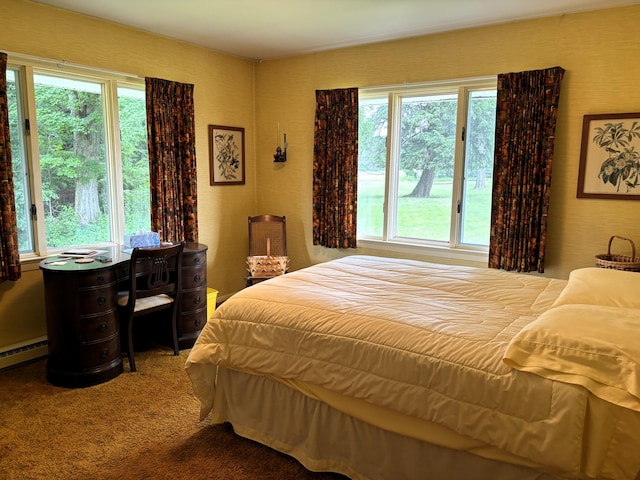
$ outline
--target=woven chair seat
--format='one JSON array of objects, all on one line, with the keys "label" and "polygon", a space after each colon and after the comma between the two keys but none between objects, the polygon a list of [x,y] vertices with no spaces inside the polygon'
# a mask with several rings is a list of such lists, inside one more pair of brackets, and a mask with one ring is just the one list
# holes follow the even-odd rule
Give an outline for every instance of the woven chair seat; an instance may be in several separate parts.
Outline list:
[{"label": "woven chair seat", "polygon": [[[168,304],[173,302],[175,300],[173,298],[165,294],[155,296],[143,298],[138,299],[134,308],[134,312],[145,310]],[[126,306],[128,302],[129,296],[128,292],[119,292],[118,297],[118,305],[122,307]]]}]

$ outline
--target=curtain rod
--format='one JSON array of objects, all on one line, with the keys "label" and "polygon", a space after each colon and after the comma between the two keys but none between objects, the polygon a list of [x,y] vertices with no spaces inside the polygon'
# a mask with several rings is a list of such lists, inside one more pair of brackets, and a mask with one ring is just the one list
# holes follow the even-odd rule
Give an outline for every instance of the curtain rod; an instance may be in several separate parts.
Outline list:
[{"label": "curtain rod", "polygon": [[411,89],[417,87],[454,86],[460,84],[466,84],[476,82],[486,82],[497,81],[497,74],[495,75],[491,75],[441,80],[429,80],[418,82],[407,82],[398,84],[367,86],[360,86],[359,89],[371,92],[375,92],[377,90],[394,90]]},{"label": "curtain rod", "polygon": [[54,65],[60,69],[67,67],[87,73],[101,73],[119,77],[131,80],[144,80],[145,77],[141,77],[137,75],[128,73],[120,72],[92,66],[79,64],[62,60],[58,60],[35,56],[13,52],[5,51],[8,56],[8,62],[11,63],[12,59],[25,62],[37,66],[47,66]]}]

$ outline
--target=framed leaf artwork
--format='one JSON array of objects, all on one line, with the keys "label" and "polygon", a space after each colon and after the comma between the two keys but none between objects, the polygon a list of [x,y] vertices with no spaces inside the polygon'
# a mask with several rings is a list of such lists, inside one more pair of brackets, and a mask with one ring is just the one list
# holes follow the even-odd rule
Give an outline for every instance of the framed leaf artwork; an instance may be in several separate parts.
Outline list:
[{"label": "framed leaf artwork", "polygon": [[579,198],[593,198],[631,200],[640,200],[640,113],[624,113],[620,114],[584,115],[577,196]]},{"label": "framed leaf artwork", "polygon": [[245,184],[245,151],[244,128],[213,125],[209,125],[210,174],[210,183],[212,186],[217,185],[241,185]]}]

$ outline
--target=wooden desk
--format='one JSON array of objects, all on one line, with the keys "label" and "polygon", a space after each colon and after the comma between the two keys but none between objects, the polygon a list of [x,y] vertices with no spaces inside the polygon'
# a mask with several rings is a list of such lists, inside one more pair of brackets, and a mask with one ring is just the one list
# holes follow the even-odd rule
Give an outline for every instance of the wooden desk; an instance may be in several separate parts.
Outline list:
[{"label": "wooden desk", "polygon": [[[63,265],[53,265],[49,263],[56,258],[49,258],[40,262],[45,288],[45,304],[49,350],[47,369],[48,380],[53,384],[66,387],[84,387],[105,382],[119,375],[123,370],[120,343],[117,301],[118,285],[127,279],[130,255],[123,252],[120,247],[99,248],[107,251],[106,255],[113,260],[109,263],[92,262],[82,264],[70,259]],[[191,347],[207,320],[206,244],[186,243],[183,255],[183,293],[178,312],[178,331],[180,348]]]}]

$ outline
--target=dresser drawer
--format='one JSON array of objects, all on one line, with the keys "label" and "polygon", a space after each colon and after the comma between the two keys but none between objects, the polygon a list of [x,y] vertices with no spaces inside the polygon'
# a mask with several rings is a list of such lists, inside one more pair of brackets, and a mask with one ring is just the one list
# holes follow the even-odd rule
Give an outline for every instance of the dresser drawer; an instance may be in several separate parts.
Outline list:
[{"label": "dresser drawer", "polygon": [[83,369],[90,369],[100,367],[119,357],[120,353],[120,345],[118,335],[114,335],[113,337],[109,338],[102,342],[83,344],[80,353],[81,357],[80,362]]},{"label": "dresser drawer", "polygon": [[183,263],[183,267],[198,266],[206,264],[206,250],[201,250],[203,251],[195,252],[191,253],[191,252],[183,254],[183,258],[182,263]]},{"label": "dresser drawer", "polygon": [[206,286],[206,265],[201,265],[203,266],[195,267],[183,268],[182,273],[182,289],[185,290],[193,289],[201,287]]},{"label": "dresser drawer", "polygon": [[186,313],[187,312],[196,310],[202,308],[206,309],[207,301],[207,297],[206,286],[196,290],[190,291],[183,291],[181,299],[181,311]]},{"label": "dresser drawer", "polygon": [[104,315],[85,317],[80,319],[80,327],[79,329],[81,342],[92,342],[110,337],[117,334],[119,330],[118,327],[117,311],[113,310]]},{"label": "dresser drawer", "polygon": [[201,309],[180,315],[178,322],[178,332],[182,334],[187,333],[195,332],[201,330],[207,322],[207,307]]},{"label": "dresser drawer", "polygon": [[110,311],[117,308],[117,290],[111,286],[107,288],[101,288],[83,289],[78,291],[77,307],[79,315],[88,315],[97,314]]},{"label": "dresser drawer", "polygon": [[116,281],[116,273],[114,269],[100,269],[102,270],[88,272],[77,276],[78,288],[88,287],[101,286],[112,284]]}]

